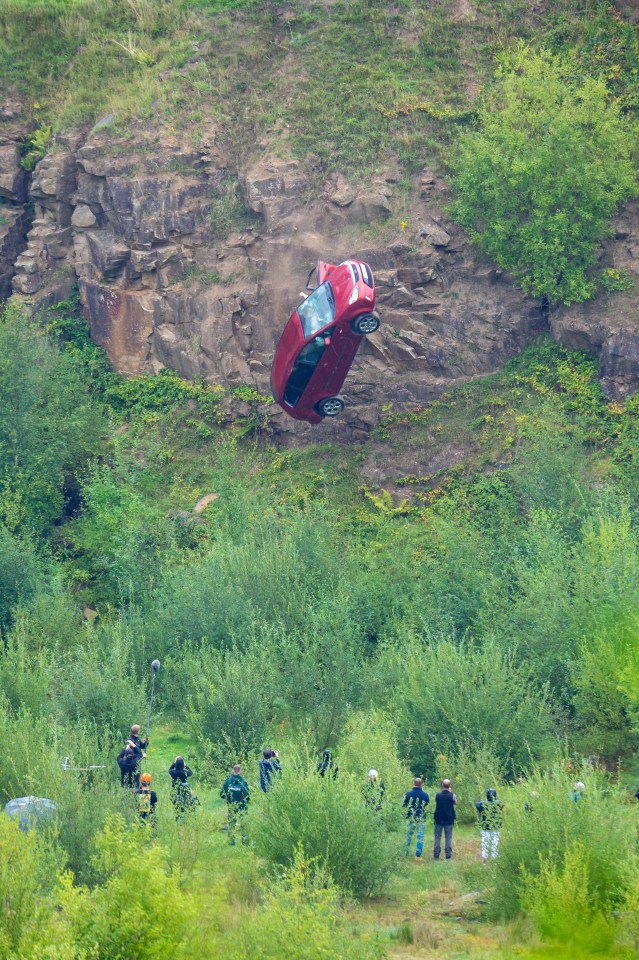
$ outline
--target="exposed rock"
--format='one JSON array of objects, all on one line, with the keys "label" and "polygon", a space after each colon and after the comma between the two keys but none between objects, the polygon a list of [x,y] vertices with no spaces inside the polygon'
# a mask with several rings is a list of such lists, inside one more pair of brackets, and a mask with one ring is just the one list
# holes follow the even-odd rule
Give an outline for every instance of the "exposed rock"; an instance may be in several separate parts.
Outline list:
[{"label": "exposed rock", "polygon": [[89,206],[79,205],[75,209],[72,215],[71,223],[74,228],[78,229],[89,228],[93,226],[97,223],[97,219],[91,210]]},{"label": "exposed rock", "polygon": [[8,298],[11,293],[13,276],[15,272],[15,264],[25,244],[25,238],[29,223],[29,219],[25,210],[22,206],[11,207],[7,205],[0,208],[0,300]]},{"label": "exposed rock", "polygon": [[436,247],[447,247],[451,241],[451,236],[444,230],[433,222],[419,223],[418,232],[419,236],[427,240],[427,242]]},{"label": "exposed rock", "polygon": [[613,237],[602,249],[601,267],[605,270],[613,270],[628,281],[629,289],[605,294],[585,303],[553,309],[550,316],[551,331],[556,340],[570,349],[584,350],[598,356],[602,387],[610,398],[621,399],[639,390],[639,314],[637,308],[637,292],[639,288],[639,205],[636,201],[628,204],[614,226]]},{"label": "exposed rock", "polygon": [[357,197],[357,193],[354,186],[349,183],[343,176],[338,174],[328,180],[326,195],[329,202],[341,208],[350,206]]},{"label": "exposed rock", "polygon": [[22,116],[23,108],[23,104],[21,100],[18,96],[6,96],[0,103],[0,121],[9,121],[18,119]]},{"label": "exposed rock", "polygon": [[246,172],[241,179],[242,191],[247,207],[255,213],[264,217],[266,229],[270,232],[282,226],[284,221],[299,208],[299,198],[305,194],[309,185],[308,178],[301,172],[298,161],[270,158],[261,161]]},{"label": "exposed rock", "polygon": [[161,311],[159,298],[151,294],[128,290],[115,290],[80,280],[80,291],[81,299],[91,319],[92,338],[105,349],[110,358],[117,358],[118,369],[124,374],[136,374],[142,371],[150,356],[150,339],[154,328],[154,320]]},{"label": "exposed rock", "polygon": [[[444,213],[447,185],[428,168],[414,183],[421,193],[410,212],[410,230],[402,231],[392,192],[396,171],[371,183],[352,183],[335,174],[311,193],[309,177],[296,161],[268,154],[238,175],[246,205],[261,219],[252,229],[232,231],[224,240],[213,239],[210,226],[222,188],[230,176],[227,158],[218,156],[214,127],[196,150],[181,142],[175,133],[159,125],[115,138],[111,128],[97,126],[87,138],[74,130],[56,142],[53,151],[38,164],[29,191],[35,214],[25,251],[17,239],[27,227],[23,207],[16,204],[0,230],[0,294],[8,289],[8,271],[2,269],[2,255],[13,259],[14,290],[38,307],[66,294],[76,278],[94,339],[103,345],[115,367],[127,375],[173,368],[183,375],[225,385],[248,383],[267,394],[274,347],[312,265],[320,258],[336,262],[355,255],[370,263],[375,273],[382,328],[364,341],[343,390],[347,406],[343,416],[314,428],[291,420],[277,407],[269,407],[270,430],[286,442],[314,439],[361,441],[367,437],[386,401],[401,406],[431,401],[451,385],[496,370],[548,325],[538,304],[515,287],[508,275],[482,260]],[[563,343],[599,354],[604,388],[614,397],[639,388],[639,332],[633,291],[551,314],[553,332]],[[617,224],[616,239],[605,249],[602,263],[639,275],[639,238],[636,209],[631,206]]]},{"label": "exposed rock", "polygon": [[388,196],[380,191],[372,191],[357,196],[348,210],[348,218],[351,223],[372,224],[378,221],[387,219],[392,214],[392,207]]},{"label": "exposed rock", "polygon": [[20,154],[18,145],[15,140],[4,141],[0,139],[0,196],[15,203],[20,204],[26,202],[28,177],[27,173],[20,165]]}]

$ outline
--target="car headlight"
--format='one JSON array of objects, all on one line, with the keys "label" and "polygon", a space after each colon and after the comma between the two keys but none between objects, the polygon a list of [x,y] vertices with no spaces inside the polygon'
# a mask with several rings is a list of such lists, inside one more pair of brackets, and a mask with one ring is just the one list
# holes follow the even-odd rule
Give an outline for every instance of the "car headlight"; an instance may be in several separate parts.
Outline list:
[{"label": "car headlight", "polygon": [[353,289],[349,299],[349,305],[353,304],[359,297],[359,292],[357,284]]}]

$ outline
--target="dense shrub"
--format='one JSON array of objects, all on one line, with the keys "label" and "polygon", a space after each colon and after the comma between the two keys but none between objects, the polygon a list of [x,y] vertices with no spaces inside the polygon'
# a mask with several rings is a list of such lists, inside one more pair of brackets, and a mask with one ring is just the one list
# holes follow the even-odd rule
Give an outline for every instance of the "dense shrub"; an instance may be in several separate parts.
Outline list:
[{"label": "dense shrub", "polygon": [[53,957],[47,950],[53,942],[58,946],[55,956],[61,960],[73,960],[77,955],[63,924],[56,924],[53,903],[49,896],[55,885],[56,872],[60,865],[54,850],[34,831],[26,833],[20,831],[17,823],[2,815],[0,819],[0,846],[2,853],[0,860],[0,899],[3,905],[0,933],[0,960],[15,960],[17,956],[30,960]]},{"label": "dense shrub", "polygon": [[482,248],[503,267],[512,272],[526,290],[553,303],[582,301],[593,295],[596,285],[588,273],[607,222],[621,202],[636,192],[636,173],[632,162],[633,134],[602,80],[575,73],[573,64],[521,45],[501,56],[496,79],[480,106],[478,129],[462,135],[455,165],[455,216]]},{"label": "dense shrub", "polygon": [[456,812],[459,823],[476,824],[478,820],[475,802],[485,797],[487,789],[492,788],[498,789],[504,778],[504,765],[485,747],[468,746],[463,743],[449,753],[439,754],[436,759],[436,779],[437,789],[444,778],[450,779],[457,798]]},{"label": "dense shrub", "polygon": [[524,910],[532,919],[536,927],[544,938],[571,944],[595,954],[605,953],[615,942],[615,927],[613,919],[599,904],[591,898],[588,871],[589,854],[582,844],[576,842],[567,846],[563,863],[560,867],[549,858],[540,858],[540,871],[535,875],[524,874],[522,881],[522,900]]},{"label": "dense shrub", "polygon": [[199,666],[191,677],[192,685],[184,711],[189,725],[215,766],[223,767],[237,763],[242,758],[263,748],[267,725],[272,715],[273,664],[259,654],[257,648],[247,652],[206,650],[198,657],[189,658],[190,666]]},{"label": "dense shrub", "polygon": [[391,676],[394,684],[392,701],[398,722],[400,749],[415,775],[429,775],[435,771],[439,754],[453,755],[462,748],[469,751],[485,750],[497,760],[508,775],[518,772],[530,763],[532,757],[543,755],[552,742],[553,713],[547,690],[536,682],[530,665],[518,662],[514,651],[504,652],[493,642],[486,642],[484,646],[440,640],[431,643],[415,640],[399,648],[387,650],[381,661],[380,669]]},{"label": "dense shrub", "polygon": [[389,716],[377,710],[372,709],[365,712],[351,714],[342,732],[339,742],[338,752],[340,769],[352,773],[361,785],[366,784],[369,770],[376,769],[385,787],[385,803],[397,804],[404,794],[412,785],[410,772],[399,757],[396,724]]},{"label": "dense shrub", "polygon": [[[136,824],[128,826],[122,818],[111,817],[98,839],[98,861],[103,883],[92,890],[77,890],[67,887],[66,908],[79,947],[98,960],[109,960],[119,956],[139,960],[150,957],[160,960],[196,956],[201,944],[197,943],[197,914],[195,901],[181,886],[178,872],[169,868],[164,850],[157,844],[149,844],[143,828]],[[143,896],[132,896],[133,891],[145,892]]]},{"label": "dense shrub", "polygon": [[13,612],[18,603],[28,601],[36,592],[41,578],[45,572],[45,565],[39,560],[30,541],[13,537],[7,529],[0,525],[0,629],[6,628],[11,621]]},{"label": "dense shrub", "polygon": [[92,400],[79,368],[73,359],[63,354],[17,307],[8,306],[0,316],[0,519],[11,530],[45,531],[60,515],[64,507],[65,487],[91,456],[98,452],[105,426],[99,406]]},{"label": "dense shrub", "polygon": [[[539,910],[539,922],[545,926],[551,923],[546,910],[552,911],[553,890],[577,851],[581,858],[582,881],[586,888],[589,914],[594,920],[602,914],[608,917],[624,900],[631,888],[637,865],[635,848],[636,818],[626,807],[623,790],[609,783],[603,774],[589,768],[582,771],[566,770],[566,764],[557,765],[545,772],[537,771],[524,782],[510,791],[505,809],[499,856],[495,863],[495,880],[491,895],[492,908],[501,915],[511,917],[534,895],[544,898]],[[578,903],[569,903],[575,892],[571,886],[564,902],[558,901],[556,907],[557,925],[568,924],[571,909],[580,909]],[[575,802],[572,798],[572,785],[580,777],[586,785],[585,793]]]},{"label": "dense shrub", "polygon": [[288,761],[286,774],[250,813],[251,837],[258,853],[272,865],[289,866],[295,862],[296,850],[301,847],[305,856],[325,869],[342,891],[360,897],[381,892],[392,875],[399,850],[399,841],[391,829],[395,821],[391,810],[382,822],[378,812],[364,804],[361,781],[340,772],[336,778],[320,777],[312,764]]}]

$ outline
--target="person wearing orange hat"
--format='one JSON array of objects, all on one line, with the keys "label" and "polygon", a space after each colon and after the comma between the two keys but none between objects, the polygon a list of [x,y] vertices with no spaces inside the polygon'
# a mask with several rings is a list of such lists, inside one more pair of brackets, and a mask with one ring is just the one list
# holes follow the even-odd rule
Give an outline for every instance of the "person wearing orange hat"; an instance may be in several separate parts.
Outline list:
[{"label": "person wearing orange hat", "polygon": [[152,822],[155,817],[155,807],[157,803],[157,794],[150,787],[152,778],[150,773],[146,772],[140,776],[140,787],[134,791],[134,795],[137,797],[139,813],[142,822]]}]

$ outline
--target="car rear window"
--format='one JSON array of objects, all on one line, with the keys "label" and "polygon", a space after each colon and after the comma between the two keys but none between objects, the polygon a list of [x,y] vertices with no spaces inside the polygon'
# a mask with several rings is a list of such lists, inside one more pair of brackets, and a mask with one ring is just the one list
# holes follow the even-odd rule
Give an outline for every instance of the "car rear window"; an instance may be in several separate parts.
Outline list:
[{"label": "car rear window", "polygon": [[297,311],[301,321],[304,339],[312,337],[320,330],[335,320],[335,297],[330,283],[327,281],[321,285],[299,306]]}]

